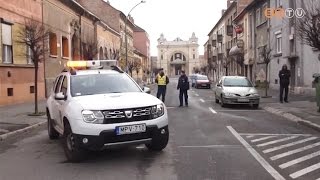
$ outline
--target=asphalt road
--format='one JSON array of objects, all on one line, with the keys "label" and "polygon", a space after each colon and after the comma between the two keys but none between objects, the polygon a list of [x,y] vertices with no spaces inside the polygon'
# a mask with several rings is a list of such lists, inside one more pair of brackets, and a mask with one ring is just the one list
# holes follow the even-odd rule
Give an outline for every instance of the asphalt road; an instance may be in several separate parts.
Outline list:
[{"label": "asphalt road", "polygon": [[249,107],[240,107],[234,106],[223,108],[214,102],[214,91],[207,89],[193,89],[189,91],[189,107],[179,107],[178,93],[176,89],[177,79],[172,79],[167,90],[166,103],[168,108],[170,121],[170,141],[168,146],[163,152],[157,153],[148,152],[144,146],[108,150],[90,155],[87,161],[75,164],[66,162],[59,140],[52,141],[48,139],[46,130],[44,127],[27,134],[8,139],[0,144],[0,180],[15,179],[111,179],[133,179],[172,180],[176,179],[187,180],[205,180],[209,179],[222,180],[230,180],[315,179],[320,178],[320,142],[319,133],[303,126],[298,125],[271,114],[261,109],[255,110]]}]

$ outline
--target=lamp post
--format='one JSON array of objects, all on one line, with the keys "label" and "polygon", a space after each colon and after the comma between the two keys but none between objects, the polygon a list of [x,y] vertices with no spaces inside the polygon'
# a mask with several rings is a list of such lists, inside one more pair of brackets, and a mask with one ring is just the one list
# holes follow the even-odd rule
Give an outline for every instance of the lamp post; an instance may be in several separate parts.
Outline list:
[{"label": "lamp post", "polygon": [[129,69],[128,68],[128,47],[127,32],[127,24],[128,18],[132,10],[139,5],[146,2],[147,1],[142,0],[131,9],[126,17],[125,26],[125,47],[126,55],[125,53],[126,66],[126,70],[127,74]]}]

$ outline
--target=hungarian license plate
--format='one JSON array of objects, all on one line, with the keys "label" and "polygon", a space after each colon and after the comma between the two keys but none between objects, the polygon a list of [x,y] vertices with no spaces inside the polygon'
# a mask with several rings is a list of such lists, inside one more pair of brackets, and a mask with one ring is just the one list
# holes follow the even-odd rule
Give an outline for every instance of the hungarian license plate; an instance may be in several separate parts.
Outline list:
[{"label": "hungarian license plate", "polygon": [[116,133],[117,135],[130,134],[145,132],[146,132],[146,124],[138,124],[136,125],[120,126],[116,127]]},{"label": "hungarian license plate", "polygon": [[239,97],[238,102],[249,102],[249,99],[241,98],[240,99]]}]

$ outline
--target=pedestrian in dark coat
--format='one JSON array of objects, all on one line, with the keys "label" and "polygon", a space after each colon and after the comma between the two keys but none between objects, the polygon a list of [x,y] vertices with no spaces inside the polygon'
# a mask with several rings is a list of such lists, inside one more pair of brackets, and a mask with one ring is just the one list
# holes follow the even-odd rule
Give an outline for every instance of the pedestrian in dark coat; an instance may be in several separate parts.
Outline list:
[{"label": "pedestrian in dark coat", "polygon": [[[288,96],[290,80],[291,74],[290,69],[289,71],[286,64],[285,64],[281,67],[283,68],[279,71],[280,85],[280,102],[283,103],[283,100],[287,103],[288,103]],[[283,97],[283,93],[285,93],[284,98],[284,100]]]},{"label": "pedestrian in dark coat", "polygon": [[183,97],[184,95],[185,105],[188,106],[188,91],[190,87],[189,83],[188,78],[185,73],[185,71],[181,71],[181,76],[179,78],[178,83],[177,90],[180,90],[179,93],[180,106],[178,107],[182,107],[183,105]]}]

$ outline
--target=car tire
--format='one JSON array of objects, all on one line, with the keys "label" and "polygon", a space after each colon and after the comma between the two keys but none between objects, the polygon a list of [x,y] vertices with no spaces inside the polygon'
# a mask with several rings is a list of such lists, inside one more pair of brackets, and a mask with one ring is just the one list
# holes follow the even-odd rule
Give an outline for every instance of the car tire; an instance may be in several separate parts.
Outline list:
[{"label": "car tire", "polygon": [[221,107],[225,107],[225,105],[222,95],[221,98],[220,103]]},{"label": "car tire", "polygon": [[161,134],[161,132],[159,131],[156,136],[153,137],[151,143],[149,144],[145,144],[149,151],[161,151],[167,146],[169,139],[169,131],[167,127],[165,128],[166,132],[165,134]]},{"label": "car tire", "polygon": [[58,139],[59,138],[59,134],[52,125],[52,120],[49,112],[47,109],[47,127],[49,139],[54,140],[54,139]]},{"label": "car tire", "polygon": [[71,162],[79,162],[85,159],[86,151],[78,146],[74,141],[74,139],[72,131],[69,123],[65,123],[63,138],[63,147],[67,160]]},{"label": "car tire", "polygon": [[219,100],[216,96],[215,99],[215,103],[217,103],[218,105],[219,101]]},{"label": "car tire", "polygon": [[259,104],[253,104],[253,108],[256,109],[260,108],[259,107]]},{"label": "car tire", "polygon": [[211,89],[211,85],[208,85],[208,89]]}]

